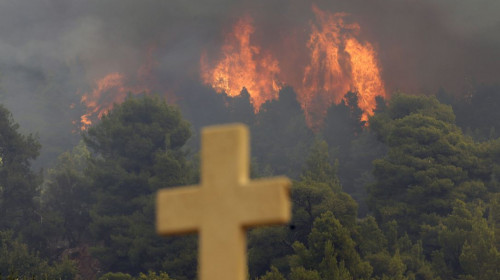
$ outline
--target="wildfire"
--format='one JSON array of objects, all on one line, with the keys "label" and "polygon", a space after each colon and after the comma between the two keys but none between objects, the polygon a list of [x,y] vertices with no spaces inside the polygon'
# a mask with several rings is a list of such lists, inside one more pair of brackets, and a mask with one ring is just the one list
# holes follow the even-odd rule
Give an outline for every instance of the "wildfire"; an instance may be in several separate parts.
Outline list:
[{"label": "wildfire", "polygon": [[278,93],[281,88],[276,78],[280,70],[278,61],[268,53],[261,53],[261,48],[251,43],[251,36],[254,32],[251,18],[247,16],[240,19],[233,28],[233,32],[228,35],[225,42],[221,50],[223,57],[213,68],[210,67],[205,55],[201,57],[202,78],[205,83],[210,85],[219,93],[225,92],[229,96],[238,96],[243,88],[247,89],[256,113],[259,111],[261,105],[265,102],[269,100],[278,98]]},{"label": "wildfire", "polygon": [[[251,16],[242,16],[226,36],[220,51],[219,59],[209,59],[205,51],[200,60],[202,81],[214,88],[216,92],[233,97],[240,95],[244,87],[249,94],[255,113],[259,112],[263,103],[279,98],[279,90],[286,84],[291,86],[297,91],[297,99],[305,113],[308,125],[316,131],[321,127],[328,108],[334,103],[339,104],[348,91],[358,92],[358,105],[363,111],[362,120],[367,120],[376,107],[375,96],[385,97],[385,87],[381,77],[381,70],[378,64],[376,52],[372,44],[360,39],[360,25],[356,23],[349,23],[349,15],[344,13],[332,13],[324,11],[313,5],[312,9],[314,16],[307,33],[300,35],[296,32],[290,32],[280,45],[280,40],[271,41],[270,50],[263,50],[258,38],[254,35],[256,31]],[[118,72],[111,73],[96,81],[93,90],[82,95],[81,102],[88,109],[80,120],[82,131],[91,125],[93,121],[109,111],[115,103],[122,103],[129,93],[136,94],[143,92],[148,93],[161,87],[158,81],[152,73],[158,64],[153,58],[154,47],[148,50],[146,63],[138,69],[136,77],[129,78]],[[304,38],[303,48],[284,42],[294,36]],[[282,71],[279,65],[288,65]]]},{"label": "wildfire", "polygon": [[[303,76],[302,85],[296,85],[298,93],[298,98],[306,114],[307,120],[310,126],[314,126],[314,123],[321,120],[328,108],[333,102],[339,103],[346,92],[350,90],[349,75],[346,63],[344,63],[346,56],[341,47],[344,37],[341,33],[345,26],[343,22],[343,18],[344,14],[332,14],[320,11],[313,5],[313,10],[317,18],[318,25],[311,23],[311,32],[307,46],[309,53],[309,64],[305,67]],[[352,29],[356,26],[348,26]]]},{"label": "wildfire", "polygon": [[[150,47],[147,52],[146,61],[138,70],[135,79],[126,78],[125,75],[117,72],[109,73],[104,77],[96,81],[92,91],[83,94],[81,98],[81,102],[86,108],[86,113],[80,117],[80,130],[86,130],[95,120],[100,118],[112,109],[114,104],[118,104],[124,101],[128,94],[150,93],[152,88],[158,88],[158,82],[152,71],[159,65],[153,58],[155,47]],[[165,98],[169,96],[168,92],[165,92]]]},{"label": "wildfire", "polygon": [[107,75],[103,78],[98,80],[93,90],[90,92],[83,94],[80,102],[85,105],[87,109],[86,113],[80,118],[81,125],[80,129],[83,130],[87,129],[95,118],[100,118],[110,110],[111,110],[114,104],[123,102],[129,93],[136,94],[145,92],[149,92],[149,89],[144,87],[130,87],[124,85],[124,77],[122,74],[115,72]]},{"label": "wildfire", "polygon": [[353,38],[350,38],[346,43],[346,51],[350,56],[352,85],[353,83],[354,88],[359,94],[358,106],[363,110],[362,120],[368,120],[368,116],[373,114],[376,104],[375,97],[380,96],[385,97],[385,88],[380,76],[380,70],[377,65],[376,56],[374,49],[369,43],[363,45]]},{"label": "wildfire", "polygon": [[376,107],[375,96],[385,96],[385,88],[380,76],[381,72],[376,59],[376,54],[372,45],[367,42],[363,44],[356,39],[361,28],[357,23],[347,24],[344,20],[348,15],[344,13],[330,13],[313,6],[313,11],[316,17],[317,24],[311,23],[311,33],[307,46],[310,53],[310,63],[305,68],[302,87],[298,87],[299,99],[306,113],[306,117],[310,126],[315,127],[320,126],[324,115],[333,102],[337,104],[341,101],[346,92],[350,90],[358,93],[359,99],[358,105],[363,111],[362,120],[367,120]]},{"label": "wildfire", "polygon": [[[363,111],[362,119],[366,121],[376,107],[375,96],[385,96],[385,88],[381,76],[381,70],[378,65],[376,53],[372,45],[368,42],[361,43],[358,39],[361,27],[356,23],[346,23],[347,13],[330,13],[313,6],[312,9],[316,19],[310,23],[310,32],[306,46],[308,63],[304,66],[297,65],[296,70],[303,73],[288,75],[280,72],[279,63],[270,53],[262,54],[261,49],[255,42],[251,41],[251,35],[255,32],[250,17],[245,17],[238,21],[221,49],[222,58],[214,67],[210,67],[207,61],[206,55],[202,55],[201,64],[201,75],[204,82],[210,85],[219,93],[224,92],[229,96],[238,96],[244,86],[249,93],[256,113],[264,102],[277,98],[281,84],[290,84],[297,90],[297,97],[305,113],[309,126],[313,128],[320,127],[328,108],[334,103],[338,104],[348,91],[356,91],[359,96],[359,106]],[[278,73],[282,83],[277,82]],[[302,77],[301,81],[292,77]]]}]

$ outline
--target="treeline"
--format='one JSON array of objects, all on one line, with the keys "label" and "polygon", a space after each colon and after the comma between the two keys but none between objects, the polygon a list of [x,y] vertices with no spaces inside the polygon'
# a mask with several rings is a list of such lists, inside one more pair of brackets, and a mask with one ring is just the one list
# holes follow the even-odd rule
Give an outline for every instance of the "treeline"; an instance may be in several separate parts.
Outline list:
[{"label": "treeline", "polygon": [[[349,202],[349,195],[341,191],[339,186],[327,188],[325,183],[336,179],[324,180],[320,174],[336,174],[317,170],[322,166],[327,170],[328,164],[316,164],[321,161],[315,154],[326,154],[325,147],[321,153],[313,151],[303,174],[294,185],[293,193],[295,230],[282,229],[281,243],[276,240],[261,249],[256,245],[250,248],[250,254],[271,248],[275,244],[287,252],[280,255],[272,254],[280,251],[278,247],[257,256],[260,263],[267,256],[273,256],[260,265],[251,265],[252,276],[263,275],[264,266],[272,266],[260,279],[499,279],[500,267],[498,212],[499,198],[498,190],[499,139],[479,143],[464,135],[455,122],[455,116],[450,106],[442,104],[434,97],[394,95],[385,108],[381,108],[369,122],[369,130],[387,149],[387,154],[373,161],[373,181],[367,185],[368,193],[367,201],[370,214],[361,218],[356,216],[357,204]],[[279,235],[268,229],[260,229],[258,237],[267,240]],[[323,194],[315,187],[322,185]]]},{"label": "treeline", "polygon": [[209,124],[236,121],[248,124],[252,132],[252,177],[284,174],[292,177],[293,220],[289,225],[254,229],[249,232],[249,276],[254,279],[500,279],[499,193],[500,147],[495,120],[478,118],[481,102],[492,102],[491,98],[470,97],[461,100],[441,92],[439,98],[396,94],[389,100],[379,100],[375,115],[366,124],[362,121],[356,93],[348,93],[342,102],[328,110],[322,131],[314,133],[307,127],[303,113],[291,88],[283,89],[278,100],[264,104],[258,114],[254,113],[246,92],[235,99],[207,93],[205,88],[191,88],[177,108],[156,97],[130,97],[82,134],[82,141],[70,151],[60,155],[56,165],[42,173],[33,172],[30,165],[39,153],[40,145],[33,135],[22,135],[7,109],[0,109],[0,273],[8,277],[47,279],[196,279],[197,236],[159,238],[154,232],[154,194],[157,189],[199,182],[198,159],[199,128]]}]

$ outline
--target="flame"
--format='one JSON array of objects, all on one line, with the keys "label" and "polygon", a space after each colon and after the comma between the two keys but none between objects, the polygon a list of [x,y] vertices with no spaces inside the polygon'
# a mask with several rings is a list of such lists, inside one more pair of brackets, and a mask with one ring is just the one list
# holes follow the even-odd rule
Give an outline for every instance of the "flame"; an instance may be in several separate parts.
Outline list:
[{"label": "flame", "polygon": [[251,43],[251,36],[254,32],[254,28],[250,17],[247,16],[240,19],[233,28],[233,32],[228,35],[224,44],[221,50],[223,58],[212,68],[209,65],[206,55],[202,55],[201,62],[201,73],[203,82],[210,85],[219,93],[225,92],[229,96],[238,96],[244,87],[249,94],[256,113],[259,111],[261,105],[266,101],[278,98],[278,93],[281,87],[276,78],[280,71],[278,61],[268,53],[261,53],[261,48]]},{"label": "flame", "polygon": [[[222,58],[213,68],[209,66],[205,52],[201,58],[201,74],[203,82],[211,86],[219,93],[225,92],[229,96],[238,96],[244,86],[248,90],[256,113],[264,102],[277,98],[282,84],[289,84],[297,90],[297,98],[303,108],[309,126],[316,130],[321,126],[328,109],[333,103],[339,104],[348,91],[354,91],[358,93],[358,105],[363,111],[362,120],[367,120],[369,115],[373,114],[376,105],[375,96],[386,96],[384,83],[381,78],[381,69],[378,64],[376,51],[372,45],[368,42],[361,43],[359,39],[360,27],[358,23],[347,23],[346,19],[349,15],[345,13],[332,13],[321,10],[313,4],[312,9],[316,19],[310,22],[310,31],[306,45],[306,52],[307,58],[299,61],[306,61],[305,67],[296,62],[295,73],[288,68],[286,73],[280,73],[279,63],[269,52],[262,54],[261,49],[250,39],[254,31],[251,18],[247,16],[238,21],[221,49]],[[279,74],[282,82],[276,81]],[[300,54],[286,57],[300,57]],[[302,77],[301,80],[294,77]]]},{"label": "flame", "polygon": [[360,44],[354,37],[347,40],[345,48],[346,52],[350,55],[352,83],[355,89],[359,94],[358,107],[363,110],[362,120],[367,122],[368,116],[372,115],[376,105],[375,97],[380,96],[385,97],[385,87],[381,77],[380,68],[377,66],[376,55],[374,50],[370,43]]},{"label": "flame", "polygon": [[[298,98],[306,114],[307,120],[310,126],[315,126],[314,122],[319,121],[333,102],[338,104],[342,99],[346,92],[350,90],[349,76],[344,62],[345,58],[345,54],[341,48],[344,39],[341,33],[346,26],[343,21],[344,14],[331,14],[320,10],[313,6],[313,10],[318,21],[318,25],[311,23],[311,32],[307,46],[309,53],[309,64],[305,67],[303,76],[302,85],[297,86]],[[353,30],[357,26],[349,26]]]},{"label": "flame", "polygon": [[298,87],[298,98],[306,114],[306,118],[310,127],[316,128],[321,126],[324,117],[328,108],[334,103],[338,104],[349,90],[357,92],[359,97],[358,105],[363,111],[362,120],[367,120],[369,115],[373,114],[376,105],[375,96],[385,96],[385,88],[381,76],[381,71],[378,65],[374,48],[369,42],[362,44],[356,39],[361,27],[356,23],[347,24],[344,19],[349,15],[344,13],[328,13],[314,6],[312,8],[315,15],[317,24],[311,23],[311,32],[307,46],[309,50],[310,62],[305,68],[302,86]]},{"label": "flame", "polygon": [[84,130],[88,128],[96,117],[100,119],[105,114],[111,109],[115,103],[122,103],[129,93],[136,94],[146,92],[150,92],[148,88],[139,86],[133,87],[125,86],[125,79],[123,75],[117,72],[107,74],[107,75],[97,81],[95,86],[91,92],[84,93],[81,99],[81,103],[85,105],[87,109],[85,114],[81,116],[80,121],[81,125],[79,129]]},{"label": "flame", "polygon": [[[160,88],[159,83],[153,72],[160,64],[154,59],[153,54],[156,49],[155,45],[148,48],[145,63],[140,66],[136,73],[136,77],[126,77],[124,74],[117,72],[110,73],[96,81],[92,91],[84,93],[81,98],[81,102],[86,108],[86,113],[80,117],[80,130],[85,130],[97,119],[99,119],[113,108],[114,104],[118,104],[124,101],[128,94],[150,93],[154,89]],[[165,98],[170,99],[171,93],[166,90],[164,92]]]}]

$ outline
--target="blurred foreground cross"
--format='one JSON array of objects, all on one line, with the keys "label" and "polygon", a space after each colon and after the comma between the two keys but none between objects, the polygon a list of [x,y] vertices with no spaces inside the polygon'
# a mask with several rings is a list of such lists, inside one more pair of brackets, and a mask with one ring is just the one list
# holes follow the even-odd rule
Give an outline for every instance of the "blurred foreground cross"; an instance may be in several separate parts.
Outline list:
[{"label": "blurred foreground cross", "polygon": [[291,215],[291,207],[289,195],[290,181],[285,177],[280,177],[249,181],[249,132],[246,126],[239,124],[208,127],[202,130],[201,173],[201,181],[200,185],[160,190],[157,195],[157,232],[162,235],[199,232],[199,280],[247,280],[246,235],[246,227],[275,224],[288,222]]}]

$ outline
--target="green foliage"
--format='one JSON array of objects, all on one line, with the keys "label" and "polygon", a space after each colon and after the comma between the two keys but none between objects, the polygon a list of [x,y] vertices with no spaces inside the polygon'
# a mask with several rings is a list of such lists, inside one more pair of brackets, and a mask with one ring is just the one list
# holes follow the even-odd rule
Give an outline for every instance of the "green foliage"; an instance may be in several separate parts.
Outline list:
[{"label": "green foliage", "polygon": [[[178,269],[189,268],[179,272],[183,275],[186,271],[192,278],[196,270],[195,253],[190,249],[183,253],[180,247],[173,251],[168,249],[169,246],[178,246],[179,242],[190,248],[195,246],[188,245],[194,239],[165,239],[157,236],[154,227],[154,192],[160,188],[192,183],[193,172],[185,158],[185,151],[181,150],[190,135],[189,124],[183,120],[178,110],[159,98],[145,96],[138,98],[129,97],[121,104],[115,106],[111,112],[102,118],[101,122],[90,128],[84,136],[85,142],[94,153],[86,173],[91,180],[94,203],[90,211],[91,222],[89,227],[93,236],[97,240],[99,245],[92,248],[93,255],[97,257],[106,271],[120,271],[134,274],[143,271],[168,269],[172,262],[178,263]],[[183,255],[185,265],[179,264],[179,254]],[[173,274],[180,271],[169,271]]]},{"label": "green foliage", "polygon": [[292,222],[296,227],[296,239],[302,242],[306,242],[307,235],[312,229],[314,220],[323,213],[330,211],[346,225],[354,225],[356,216],[357,204],[350,196],[341,191],[341,187],[336,174],[336,167],[331,165],[329,158],[328,147],[326,142],[317,141],[312,147],[303,172],[300,176],[301,180],[294,183],[292,190],[293,210],[293,218]]},{"label": "green foliage", "polygon": [[304,241],[308,233],[312,229],[314,220],[322,214],[328,211],[333,212],[338,219],[344,224],[352,226],[355,224],[357,205],[355,201],[347,194],[343,192],[334,192],[327,184],[307,179],[297,182],[293,185],[292,194],[294,213],[292,221],[296,228],[296,234],[298,240]]},{"label": "green foliage", "polygon": [[375,220],[373,216],[368,216],[358,222],[358,238],[359,250],[362,255],[365,256],[379,252],[384,251],[387,247],[388,243],[387,239],[382,231],[379,227]]},{"label": "green foliage", "polygon": [[0,270],[2,275],[8,275],[12,273],[16,273],[20,276],[30,276],[34,275],[39,276],[44,273],[48,265],[44,260],[40,259],[38,255],[31,253],[26,245],[13,237],[12,232],[0,232],[1,247],[0,248]]},{"label": "green foliage", "polygon": [[167,273],[163,272],[158,273],[150,271],[149,270],[148,274],[140,273],[136,280],[173,280],[173,279],[169,277]]},{"label": "green foliage", "polygon": [[[493,141],[479,144],[464,136],[454,122],[455,118],[451,107],[441,104],[434,97],[424,97],[397,95],[392,98],[386,110],[375,115],[370,121],[370,126],[380,140],[389,147],[388,153],[384,158],[374,161],[374,174],[376,181],[370,188],[370,204],[379,222],[383,223],[385,235],[388,241],[388,252],[371,250],[366,257],[376,269],[374,274],[398,279],[401,274],[388,274],[382,271],[390,271],[389,252],[394,252],[399,252],[400,259],[406,268],[403,276],[430,279],[438,277],[445,279],[498,279],[495,268],[498,263],[498,248],[495,241],[497,201],[492,193],[498,191],[498,185],[496,181],[497,143]],[[486,219],[487,213],[484,205],[489,202],[490,217]],[[392,255],[393,263],[396,255]]]},{"label": "green foliage", "polygon": [[[55,67],[34,69],[24,72],[31,78],[19,80],[18,74],[10,75],[6,72],[0,73],[0,102],[11,110],[17,121],[21,125],[20,130],[23,134],[35,133],[38,142],[43,146],[38,157],[31,165],[36,169],[44,169],[50,167],[61,153],[70,149],[79,142],[80,136],[76,131],[80,129],[72,122],[79,119],[86,109],[80,101],[82,95],[74,93],[76,89],[83,89],[87,87],[81,78],[85,75],[82,65],[73,60],[70,67],[67,63],[56,63]],[[3,82],[7,85],[4,92],[2,86]],[[5,71],[5,67],[1,67],[0,72]]]},{"label": "green foliage", "polygon": [[288,266],[288,261],[286,256],[293,253],[291,246],[287,244],[293,240],[290,233],[291,231],[285,226],[275,226],[271,227],[261,227],[251,230],[248,235],[248,240],[249,248],[248,250],[249,266],[250,275],[254,277],[266,273],[270,266],[285,270],[285,272]]},{"label": "green foliage", "polygon": [[78,270],[74,262],[66,258],[65,258],[59,262],[53,263],[51,267],[49,267],[49,268],[45,274],[46,279],[70,280],[74,280],[78,274]]},{"label": "green foliage", "polygon": [[[385,155],[385,146],[379,142],[371,131],[366,125],[366,121],[361,120],[363,112],[358,106],[359,94],[349,91],[338,105],[333,104],[328,110],[325,119],[324,127],[322,131],[322,136],[328,144],[331,150],[330,154],[335,156],[338,161],[338,176],[342,184],[343,190],[353,197],[359,205],[358,214],[362,217],[368,214],[368,208],[366,204],[366,200],[368,195],[365,186],[373,182],[372,169],[372,161]],[[383,109],[385,102],[382,98],[377,97],[377,105],[376,112]]]},{"label": "green foliage", "polygon": [[74,263],[66,259],[51,266],[44,259],[40,258],[37,254],[30,252],[27,245],[23,243],[18,239],[14,239],[12,232],[0,232],[0,271],[1,275],[7,275],[19,277],[25,277],[39,279],[52,279],[71,280],[75,278],[77,271]]},{"label": "green foliage", "polygon": [[66,152],[60,155],[54,168],[48,170],[42,195],[42,210],[46,218],[45,225],[46,228],[48,223],[52,223],[50,233],[51,239],[51,243],[55,243],[63,241],[68,243],[69,248],[77,246],[88,233],[88,226],[90,222],[90,215],[89,210],[92,202],[89,178],[85,176],[84,171],[90,158],[90,153],[82,142],[70,152]]},{"label": "green foliage", "polygon": [[33,135],[24,136],[18,132],[19,125],[15,123],[10,112],[0,104],[0,212],[0,230],[12,229],[16,232],[20,232],[24,225],[36,219],[36,215],[37,205],[34,198],[38,196],[39,192],[39,178],[31,169],[31,162],[39,155],[40,145]]},{"label": "green foliage", "polygon": [[[440,104],[436,98],[394,95],[386,107],[379,106],[367,129],[363,129],[355,94],[346,95],[344,102],[329,111],[330,117],[325,124],[325,141],[317,134],[315,142],[293,94],[288,88],[280,100],[264,104],[255,120],[245,92],[240,99],[228,99],[226,113],[252,125],[257,141],[252,143],[258,150],[252,174],[262,171],[292,174],[297,179],[292,185],[293,219],[290,225],[252,229],[248,234],[250,279],[265,280],[302,279],[499,279],[500,253],[500,139],[477,143],[465,136],[455,124],[455,117],[450,106]],[[84,134],[84,143],[60,156],[55,166],[48,170],[40,197],[37,176],[29,170],[39,148],[33,136],[21,136],[7,111],[0,110],[6,120],[2,126],[0,113],[0,206],[13,220],[0,216],[0,272],[11,279],[31,277],[38,279],[76,279],[78,271],[74,262],[58,255],[64,248],[92,244],[92,255],[98,258],[103,273],[99,279],[162,280],[175,279],[196,279],[197,236],[159,238],[154,231],[154,192],[160,188],[193,183],[196,179],[193,164],[187,160],[184,145],[190,136],[189,124],[183,120],[178,110],[155,97],[128,98]],[[357,218],[359,202],[343,191],[340,182],[347,183],[358,199],[364,197],[362,186],[369,182],[370,206],[374,215]],[[341,116],[350,123],[336,130],[332,116]],[[373,176],[367,173],[375,157]],[[15,193],[9,201],[7,189]],[[347,135],[336,139],[339,130]],[[309,157],[303,156],[309,147]],[[327,142],[334,148],[330,153]],[[27,207],[19,206],[23,200]]]},{"label": "green foliage", "polygon": [[110,272],[103,275],[98,279],[101,280],[133,280],[132,276],[129,274],[118,272],[116,273]]},{"label": "green foliage", "polygon": [[[488,199],[495,183],[491,181],[489,162],[494,162],[494,144],[477,145],[462,135],[460,130],[453,124],[454,116],[450,107],[440,104],[434,98],[401,96],[395,96],[387,108],[379,110],[376,116],[372,118],[374,135],[389,147],[387,156],[375,162],[375,184],[370,190],[372,197],[371,203],[381,225],[371,216],[356,221],[357,204],[341,190],[336,165],[331,164],[326,143],[318,141],[314,144],[299,180],[292,187],[293,213],[292,230],[287,230],[283,227],[255,230],[250,234],[250,256],[251,270],[272,277],[324,279],[449,279],[455,277],[478,277],[478,270],[466,272],[462,266],[478,268],[480,261],[486,263],[482,277],[493,277],[496,249],[481,249],[481,243],[475,247],[462,240],[459,247],[446,245],[455,240],[449,230],[438,231],[459,198],[470,202]],[[492,199],[490,210],[489,229],[498,223],[495,214],[500,203]],[[482,219],[477,228],[489,233],[487,220]],[[265,264],[272,265],[277,268],[264,274]],[[479,252],[490,252],[487,261]],[[486,244],[491,244],[494,240],[485,236]],[[445,252],[447,248],[459,248],[454,252]],[[454,256],[452,261],[438,256]]]},{"label": "green foliage", "polygon": [[[324,275],[332,273],[339,275],[347,275],[347,270],[355,279],[366,279],[372,274],[372,268],[368,263],[362,261],[355,247],[356,245],[352,238],[348,229],[341,224],[339,220],[334,217],[332,212],[327,211],[315,220],[313,228],[308,237],[308,246],[312,253],[315,263],[319,263],[321,268],[323,263],[330,263],[330,265],[325,264],[320,272]],[[332,258],[334,260],[328,260]]]},{"label": "green foliage", "polygon": [[292,268],[289,279],[292,280],[321,280],[320,274],[317,271],[313,270],[307,270],[303,267],[295,267],[297,268]]},{"label": "green foliage", "polygon": [[454,123],[454,115],[450,107],[439,103],[436,98],[418,96],[396,95],[391,99],[387,110],[376,115],[370,119],[370,127],[389,148],[388,154],[384,158],[373,161],[376,182],[370,186],[370,205],[378,220],[384,223],[395,219],[402,228],[413,236],[417,234],[422,223],[436,224],[437,218],[446,215],[451,212],[455,199],[464,199],[485,198],[487,190],[482,180],[488,175],[482,167],[482,163],[476,152],[476,148],[471,140],[463,136],[460,130]]},{"label": "green foliage", "polygon": [[252,148],[253,154],[263,166],[268,165],[273,169],[273,173],[286,175],[295,178],[300,174],[302,166],[302,161],[314,140],[314,134],[307,125],[305,117],[301,107],[297,100],[295,92],[290,88],[283,88],[279,94],[279,99],[264,103],[256,117],[255,123],[252,127]]},{"label": "green foliage", "polygon": [[402,261],[398,250],[394,255],[389,261],[387,265],[387,274],[384,273],[382,279],[386,278],[387,279],[393,279],[397,280],[408,279],[403,275],[406,269],[406,267]]},{"label": "green foliage", "polygon": [[326,212],[316,219],[312,230],[308,237],[308,247],[297,241],[292,245],[296,254],[290,257],[290,264],[292,268],[292,275],[295,268],[301,270],[306,269],[317,272],[324,279],[368,279],[372,272],[372,267],[366,262],[362,261],[355,247],[355,243],[350,236],[349,230],[342,226],[339,221],[335,218],[331,212]]},{"label": "green foliage", "polygon": [[499,180],[500,176],[500,138],[481,143],[478,150],[480,155],[486,162],[490,176],[489,178],[483,179],[487,187],[491,192],[498,193],[500,192],[500,184]]},{"label": "green foliage", "polygon": [[369,128],[365,128],[350,144],[350,150],[347,150],[348,154],[343,161],[339,160],[338,168],[339,178],[342,183],[342,187],[345,192],[349,193],[359,206],[358,212],[358,216],[363,217],[368,214],[368,207],[366,202],[368,195],[366,187],[374,182],[374,177],[372,174],[373,165],[372,164],[373,160],[381,158],[387,153],[387,149],[385,145],[377,140],[375,134]]},{"label": "green foliage", "polygon": [[341,260],[339,264],[338,259],[338,255],[334,251],[334,246],[330,240],[326,242],[324,256],[325,256],[319,266],[319,270],[321,274],[323,279],[354,279],[350,272],[345,266],[344,260]]},{"label": "green foliage", "polygon": [[147,274],[141,273],[136,277],[132,277],[130,274],[119,272],[113,273],[115,272],[109,272],[101,276],[98,280],[173,280],[175,279],[169,277],[167,273],[163,272],[159,272],[159,273],[151,271],[150,270]]},{"label": "green foliage", "polygon": [[426,242],[433,245],[437,249],[433,251],[432,258],[434,270],[444,279],[454,279],[472,277],[472,279],[497,279],[500,275],[497,269],[500,261],[500,253],[495,245],[495,230],[488,225],[488,220],[484,218],[485,210],[484,206],[471,203],[467,204],[461,201],[456,201],[455,205],[451,214],[434,227],[425,227],[424,237],[431,240],[426,240]]},{"label": "green foliage", "polygon": [[338,105],[333,104],[326,113],[325,124],[323,131],[325,139],[330,146],[338,151],[339,156],[342,158],[346,157],[351,143],[362,131],[364,125],[364,121],[361,121],[363,111],[358,107],[359,94],[352,92],[348,92]]},{"label": "green foliage", "polygon": [[337,166],[330,163],[328,145],[325,141],[316,140],[309,152],[309,156],[305,162],[305,167],[302,173],[301,177],[303,180],[308,179],[328,184],[331,189],[336,191],[340,191],[340,185],[339,181],[337,177]]},{"label": "green foliage", "polygon": [[267,273],[263,276],[259,278],[256,279],[258,280],[286,280],[285,278],[279,271],[276,267],[272,266],[271,267],[270,271],[266,272]]},{"label": "green foliage", "polygon": [[[324,258],[323,244],[318,244],[314,248],[310,248],[311,244],[317,244],[308,241],[314,229],[315,221],[321,217],[326,212],[332,214],[332,220],[327,223],[335,220],[352,242],[350,235],[354,229],[357,205],[348,194],[342,192],[336,173],[336,166],[331,164],[327,144],[323,141],[317,141],[311,148],[310,153],[299,181],[294,182],[292,189],[293,217],[290,230],[284,227],[277,227],[257,229],[251,231],[249,239],[249,259],[251,276],[256,276],[264,274],[271,264],[284,273],[292,275],[312,274],[319,273],[318,266]],[[300,269],[295,272],[290,270],[301,266],[313,270],[304,272]],[[348,269],[343,268],[340,260],[336,272]],[[331,262],[325,261],[323,270],[327,270]],[[303,244],[309,244],[308,248]]]}]

